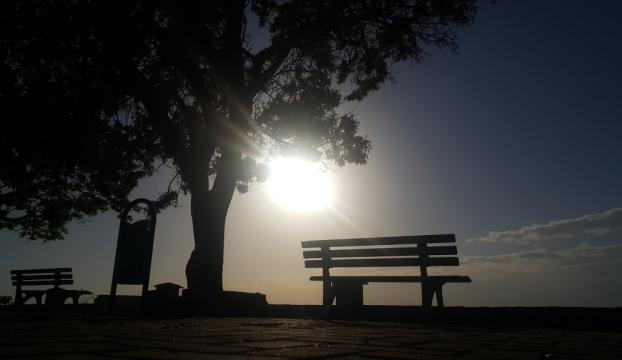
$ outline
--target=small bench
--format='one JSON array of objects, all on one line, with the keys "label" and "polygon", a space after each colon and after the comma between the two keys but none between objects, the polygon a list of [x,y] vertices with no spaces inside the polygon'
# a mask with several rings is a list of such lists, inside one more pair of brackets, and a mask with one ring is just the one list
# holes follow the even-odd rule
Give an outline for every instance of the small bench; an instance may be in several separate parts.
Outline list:
[{"label": "small bench", "polygon": [[[12,283],[16,288],[15,305],[24,305],[31,297],[36,300],[37,305],[41,305],[43,296],[46,295],[46,305],[57,305],[64,304],[67,298],[71,298],[74,304],[78,304],[79,296],[84,295],[92,294],[88,291],[78,290],[69,290],[60,288],[61,285],[73,284],[72,268],[51,268],[47,269],[39,269],[11,270]],[[23,290],[22,288],[26,286],[43,286],[50,285],[54,288],[43,290],[39,289],[31,290]]]},{"label": "small bench", "polygon": [[[455,236],[451,233],[441,235],[404,236],[394,237],[324,240],[302,241],[303,253],[306,268],[322,268],[322,276],[311,276],[310,281],[323,281],[323,304],[327,306],[332,305],[335,298],[337,306],[354,307],[361,307],[363,303],[363,285],[372,282],[414,282],[421,283],[422,293],[422,305],[430,308],[434,296],[439,307],[443,306],[442,286],[446,283],[467,283],[472,281],[468,276],[446,275],[448,276],[428,275],[427,268],[433,266],[459,266],[459,260],[457,256],[457,249],[455,245],[427,246],[432,244],[455,243]],[[351,276],[330,276],[330,268],[353,268],[398,267],[419,267],[420,276],[391,276],[373,275]]]}]

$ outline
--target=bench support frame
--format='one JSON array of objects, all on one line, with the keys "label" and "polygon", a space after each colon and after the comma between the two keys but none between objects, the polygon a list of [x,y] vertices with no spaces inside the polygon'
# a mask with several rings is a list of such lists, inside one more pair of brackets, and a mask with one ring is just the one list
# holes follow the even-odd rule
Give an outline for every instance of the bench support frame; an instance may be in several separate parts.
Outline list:
[{"label": "bench support frame", "polygon": [[[16,288],[15,301],[15,306],[23,306],[29,299],[34,298],[37,305],[43,305],[43,297],[45,294],[45,305],[62,305],[67,299],[72,298],[73,304],[77,305],[81,295],[87,295],[92,293],[90,291],[61,289],[60,285],[73,284],[72,268],[51,268],[49,269],[37,269],[11,270],[12,282]],[[42,286],[45,285],[50,285],[54,287],[44,290],[23,290],[23,286]]]},{"label": "bench support frame", "polygon": [[[311,276],[310,281],[323,281],[323,305],[330,308],[335,302],[338,308],[363,308],[363,286],[369,282],[421,282],[422,307],[431,307],[435,297],[438,308],[445,306],[442,291],[443,285],[448,282],[461,283],[472,282],[468,276],[428,276],[427,267],[432,266],[455,266],[459,265],[456,246],[436,246],[428,247],[428,243],[455,243],[455,236],[451,234],[402,237],[302,241],[303,248],[319,248],[319,251],[311,250],[303,252],[306,268],[322,268],[322,276]],[[419,268],[420,276],[330,276],[330,269],[336,267],[376,267],[378,266],[415,266]]]}]

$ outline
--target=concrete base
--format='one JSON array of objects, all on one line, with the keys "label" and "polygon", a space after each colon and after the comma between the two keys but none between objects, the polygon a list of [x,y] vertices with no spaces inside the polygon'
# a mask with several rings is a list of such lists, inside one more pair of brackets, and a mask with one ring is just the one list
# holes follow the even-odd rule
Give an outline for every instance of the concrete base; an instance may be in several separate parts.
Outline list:
[{"label": "concrete base", "polygon": [[[141,312],[141,296],[120,295],[116,295],[114,307],[112,314],[115,315],[135,315]],[[99,315],[110,314],[109,311],[110,295],[100,295],[95,298],[93,306],[94,313]]]},{"label": "concrete base", "polygon": [[249,293],[230,291],[225,291],[221,294],[217,296],[194,293],[188,290],[184,290],[180,300],[182,307],[182,311],[183,315],[248,315],[264,311],[268,305],[265,294],[257,293]]},{"label": "concrete base", "polygon": [[[192,316],[209,315],[221,315],[240,316],[256,314],[265,312],[268,305],[265,294],[227,291],[218,296],[207,296],[200,294],[194,294],[185,289],[182,297],[162,297],[149,295],[144,303],[140,296],[117,295],[112,315],[136,315],[140,314],[158,317]],[[110,297],[106,295],[100,295],[94,300],[94,312],[98,314],[109,314],[109,305]]]}]

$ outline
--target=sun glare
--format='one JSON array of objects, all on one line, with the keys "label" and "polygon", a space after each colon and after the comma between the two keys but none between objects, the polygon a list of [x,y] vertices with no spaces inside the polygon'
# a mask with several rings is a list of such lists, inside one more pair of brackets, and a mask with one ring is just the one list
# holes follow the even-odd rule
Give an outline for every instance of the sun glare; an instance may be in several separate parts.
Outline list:
[{"label": "sun glare", "polygon": [[268,189],[275,200],[283,206],[291,210],[298,211],[305,211],[318,210],[326,207],[330,205],[332,198],[332,185],[330,175],[325,171],[323,171],[319,164],[312,163],[304,160],[292,158],[280,158],[272,161],[270,166],[271,172],[267,182]]}]

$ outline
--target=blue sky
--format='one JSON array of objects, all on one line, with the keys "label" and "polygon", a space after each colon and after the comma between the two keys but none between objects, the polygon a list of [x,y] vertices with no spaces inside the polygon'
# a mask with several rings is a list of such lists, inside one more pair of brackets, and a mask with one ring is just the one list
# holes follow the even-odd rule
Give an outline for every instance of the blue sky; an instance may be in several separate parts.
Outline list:
[{"label": "blue sky", "polygon": [[[622,287],[617,275],[622,269],[622,139],[622,2],[603,1],[499,1],[493,6],[483,3],[473,25],[459,31],[460,54],[436,51],[422,65],[400,64],[395,68],[396,84],[387,84],[353,109],[374,146],[367,166],[343,168],[332,173],[338,200],[333,211],[291,213],[272,201],[264,186],[234,198],[226,226],[225,289],[266,293],[271,303],[320,303],[321,285],[307,281],[314,271],[304,269],[300,240],[455,232],[463,265],[446,271],[472,276],[473,283],[446,286],[446,305],[489,306],[519,305],[598,306],[622,306]],[[66,240],[51,243],[27,242],[8,232],[1,232],[0,272],[7,276],[0,284],[0,294],[14,294],[9,281],[9,269],[51,266],[72,266],[76,275],[76,287],[108,293],[118,225],[115,213],[106,213],[79,224],[71,224]],[[185,286],[184,267],[192,246],[188,199],[183,199],[180,207],[164,211],[158,219],[151,284],[172,281]],[[420,304],[418,285],[368,285],[365,290],[366,303],[395,304]],[[166,187],[167,173],[145,180],[133,195],[152,197]]]}]

